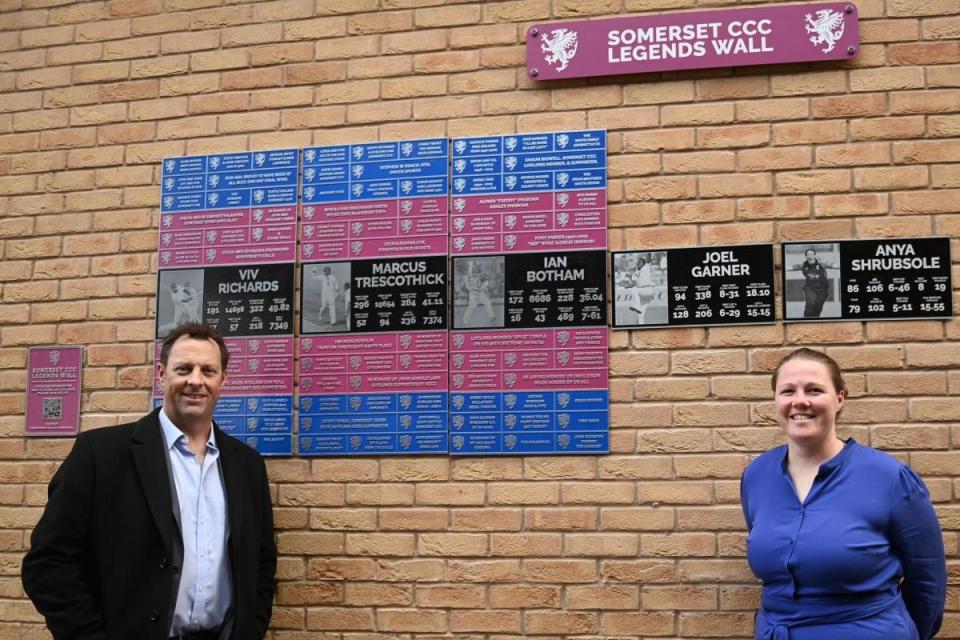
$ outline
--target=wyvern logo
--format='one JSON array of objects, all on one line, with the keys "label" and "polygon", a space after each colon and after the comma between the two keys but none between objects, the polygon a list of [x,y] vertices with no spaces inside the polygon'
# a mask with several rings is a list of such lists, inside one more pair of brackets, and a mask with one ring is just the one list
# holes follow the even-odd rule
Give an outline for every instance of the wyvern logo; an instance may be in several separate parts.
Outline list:
[{"label": "wyvern logo", "polygon": [[541,50],[545,55],[544,59],[547,64],[554,65],[555,72],[561,72],[565,70],[570,62],[577,54],[578,42],[578,35],[576,31],[561,28],[544,35],[541,41]]},{"label": "wyvern logo", "polygon": [[841,12],[828,9],[816,11],[816,19],[810,14],[805,15],[806,23],[805,28],[807,33],[815,34],[808,39],[815,46],[826,45],[821,51],[825,54],[831,52],[842,37],[845,29],[845,23],[844,16]]}]

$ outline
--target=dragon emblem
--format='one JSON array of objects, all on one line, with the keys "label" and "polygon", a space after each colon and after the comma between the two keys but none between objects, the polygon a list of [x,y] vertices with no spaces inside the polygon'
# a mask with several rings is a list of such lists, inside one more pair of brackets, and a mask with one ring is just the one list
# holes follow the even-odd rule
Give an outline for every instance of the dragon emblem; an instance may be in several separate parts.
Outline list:
[{"label": "dragon emblem", "polygon": [[825,54],[831,52],[844,34],[845,24],[844,16],[841,12],[829,9],[816,11],[816,18],[810,14],[805,15],[806,24],[805,29],[808,34],[813,34],[809,39],[814,46],[826,45],[821,51]]},{"label": "dragon emblem", "polygon": [[576,31],[561,28],[553,30],[548,34],[544,34],[541,43],[541,50],[545,55],[545,62],[551,65],[556,65],[553,69],[557,72],[563,72],[577,53],[578,43],[578,35]]}]

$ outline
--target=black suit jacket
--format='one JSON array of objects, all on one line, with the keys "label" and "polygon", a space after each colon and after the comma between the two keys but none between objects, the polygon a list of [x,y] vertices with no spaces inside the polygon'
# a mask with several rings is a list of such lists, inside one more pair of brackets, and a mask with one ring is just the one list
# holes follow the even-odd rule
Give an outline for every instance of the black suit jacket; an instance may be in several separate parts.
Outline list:
[{"label": "black suit jacket", "polygon": [[[170,477],[158,409],[136,422],[79,434],[73,448],[51,481],[46,509],[32,534],[31,547],[22,564],[23,586],[57,640],[166,640],[179,580],[180,535],[174,516]],[[276,549],[273,534],[272,510],[265,465],[257,452],[214,427],[223,477],[230,532],[228,545],[234,592],[230,640],[260,640],[268,628],[275,589]]]}]

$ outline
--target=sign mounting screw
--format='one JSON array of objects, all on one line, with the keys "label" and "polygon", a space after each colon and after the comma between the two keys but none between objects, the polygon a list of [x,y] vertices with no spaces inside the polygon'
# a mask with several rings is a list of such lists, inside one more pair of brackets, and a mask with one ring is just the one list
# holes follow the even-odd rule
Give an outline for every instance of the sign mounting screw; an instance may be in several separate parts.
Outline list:
[{"label": "sign mounting screw", "polygon": [[539,33],[539,32],[538,28],[534,27],[530,29],[530,35],[533,37],[538,37]]}]

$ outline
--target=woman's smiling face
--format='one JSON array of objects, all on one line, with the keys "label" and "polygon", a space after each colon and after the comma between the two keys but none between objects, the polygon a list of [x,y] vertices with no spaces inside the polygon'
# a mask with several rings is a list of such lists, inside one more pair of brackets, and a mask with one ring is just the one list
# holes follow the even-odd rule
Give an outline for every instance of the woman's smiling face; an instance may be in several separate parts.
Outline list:
[{"label": "woman's smiling face", "polygon": [[784,363],[778,373],[775,388],[776,411],[778,422],[788,438],[794,443],[806,447],[816,447],[836,437],[836,417],[844,404],[845,392],[836,390],[827,366],[821,362],[805,359],[795,359]]}]

